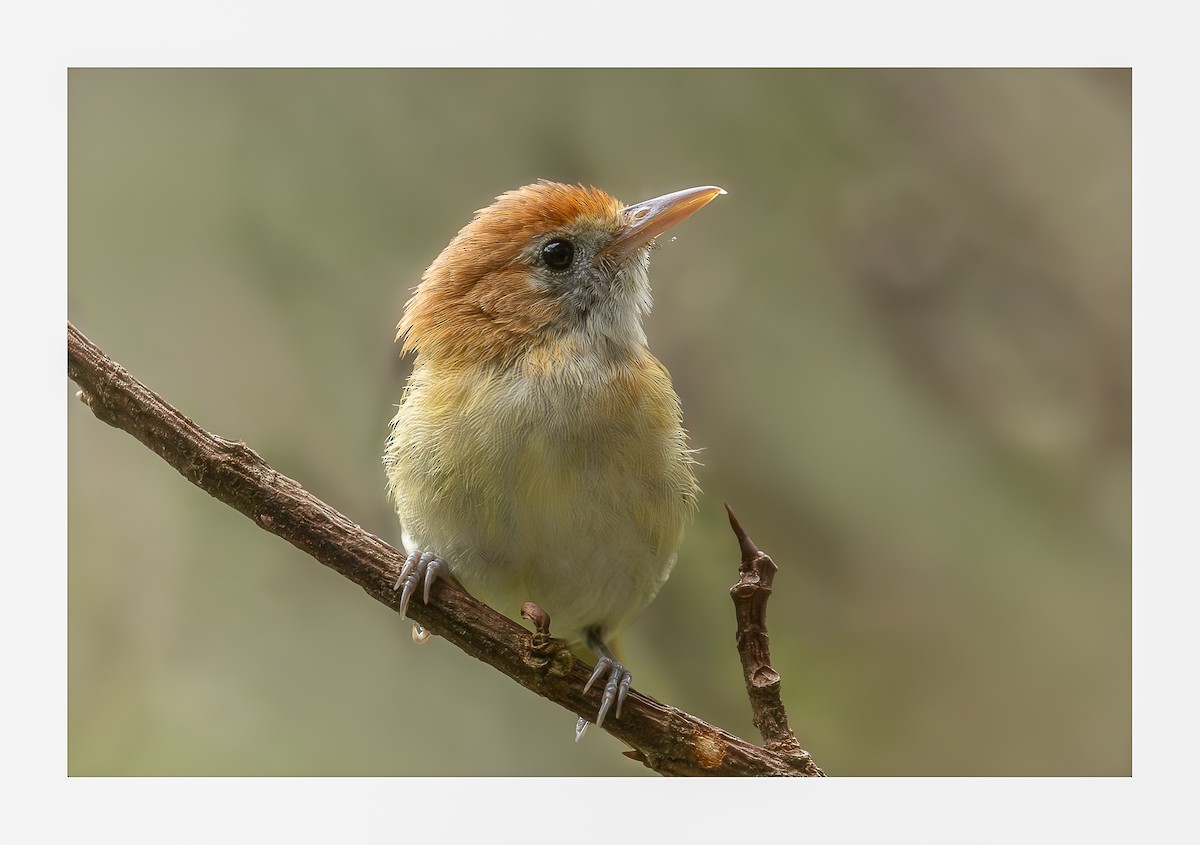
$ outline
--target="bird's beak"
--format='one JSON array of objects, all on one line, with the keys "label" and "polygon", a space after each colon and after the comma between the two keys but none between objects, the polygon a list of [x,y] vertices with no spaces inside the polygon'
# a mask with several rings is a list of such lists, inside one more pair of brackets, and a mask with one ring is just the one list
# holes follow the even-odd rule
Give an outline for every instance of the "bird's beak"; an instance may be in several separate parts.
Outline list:
[{"label": "bird's beak", "polygon": [[658,235],[690,216],[719,195],[727,193],[722,189],[712,185],[681,190],[628,206],[623,211],[629,225],[611,241],[605,251],[623,258],[632,255],[636,250],[647,245]]}]

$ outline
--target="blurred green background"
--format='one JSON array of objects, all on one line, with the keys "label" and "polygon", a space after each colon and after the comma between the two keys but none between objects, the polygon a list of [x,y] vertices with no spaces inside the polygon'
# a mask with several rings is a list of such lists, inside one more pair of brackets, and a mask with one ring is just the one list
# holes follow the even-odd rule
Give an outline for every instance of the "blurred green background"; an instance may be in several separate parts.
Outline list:
[{"label": "blurred green background", "polygon": [[[69,73],[69,318],[98,345],[207,429],[248,443],[273,465],[374,533],[399,543],[378,456],[408,367],[397,359],[392,333],[413,284],[452,235],[499,192],[542,178],[596,184],[628,202],[704,183],[730,192],[681,226],[652,260],[656,305],[647,327],[652,349],[673,373],[694,446],[701,448],[703,501],[670,582],[625,639],[636,688],[756,742],[732,637],[737,551],[720,506],[727,501],[780,567],[769,615],[773,654],[797,736],[830,775],[1128,775],[1131,771],[1131,79],[1128,70],[632,70],[74,70]],[[573,743],[574,717],[438,640],[416,648],[406,623],[351,584],[193,487],[135,440],[94,420],[68,382],[69,552],[69,774],[78,775],[649,774],[601,731]]]}]

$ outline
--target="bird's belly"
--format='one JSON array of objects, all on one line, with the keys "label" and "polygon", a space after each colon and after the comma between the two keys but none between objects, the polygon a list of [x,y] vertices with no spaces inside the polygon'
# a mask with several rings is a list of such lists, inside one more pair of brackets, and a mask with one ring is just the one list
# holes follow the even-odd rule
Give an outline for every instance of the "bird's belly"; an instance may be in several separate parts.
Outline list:
[{"label": "bird's belly", "polygon": [[490,414],[460,414],[453,424],[432,428],[415,423],[401,432],[411,409],[401,408],[391,453],[400,455],[388,468],[394,499],[409,542],[418,548],[440,554],[466,589],[487,604],[515,618],[524,602],[533,600],[550,615],[552,634],[580,643],[593,628],[605,638],[615,637],[648,605],[671,570],[689,507],[691,476],[679,431],[653,429],[634,407],[628,419],[613,419],[611,414],[506,414],[504,403],[493,403]]}]

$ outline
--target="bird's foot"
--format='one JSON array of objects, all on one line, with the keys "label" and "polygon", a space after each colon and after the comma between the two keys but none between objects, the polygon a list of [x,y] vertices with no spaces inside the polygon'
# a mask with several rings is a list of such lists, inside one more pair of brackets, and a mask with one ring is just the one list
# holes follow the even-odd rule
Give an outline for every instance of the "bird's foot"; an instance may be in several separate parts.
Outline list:
[{"label": "bird's foot", "polygon": [[[445,560],[433,553],[415,550],[408,555],[392,589],[401,591],[399,614],[404,618],[410,601],[419,586],[423,586],[422,598],[424,603],[428,603],[432,586],[439,578],[447,578],[449,570]],[[416,631],[413,639],[417,638]]]},{"label": "bird's foot", "polygon": [[531,636],[526,664],[549,676],[562,677],[569,673],[573,667],[575,660],[566,641],[553,638],[550,632],[550,618],[544,609],[532,602],[525,602],[521,609],[521,616],[533,622],[535,630]]},{"label": "bird's foot", "polygon": [[[623,704],[630,688],[632,679],[631,673],[610,653],[604,653],[599,656],[594,670],[584,689],[585,694],[607,672],[608,677],[603,690],[600,707],[595,722],[598,726],[602,725],[609,711],[615,703],[614,718],[619,718]],[[581,717],[576,724],[576,742],[582,739],[588,724],[587,720]]]},{"label": "bird's foot", "polygon": [[[589,647],[597,656],[597,662],[593,672],[583,690],[585,695],[602,675],[607,672],[608,676],[602,695],[600,706],[595,723],[600,727],[614,702],[616,706],[614,718],[619,718],[623,704],[630,689],[632,678],[631,674],[617,658],[598,630],[593,630],[588,633],[587,642]],[[581,740],[587,728],[588,721],[580,716],[576,726],[576,741]]]}]

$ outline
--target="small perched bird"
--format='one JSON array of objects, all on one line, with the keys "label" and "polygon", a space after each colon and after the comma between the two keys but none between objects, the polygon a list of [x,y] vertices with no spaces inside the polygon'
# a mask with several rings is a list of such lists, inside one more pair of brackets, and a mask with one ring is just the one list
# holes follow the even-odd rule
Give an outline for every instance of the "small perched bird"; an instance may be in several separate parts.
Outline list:
[{"label": "small perched bird", "polygon": [[[436,578],[451,577],[475,597],[516,620],[523,602],[532,601],[549,613],[554,634],[595,654],[598,663],[584,691],[608,674],[595,722],[601,725],[613,704],[618,718],[632,678],[619,659],[619,637],[653,599],[669,574],[698,494],[677,395],[667,371],[649,350],[641,322],[652,306],[647,264],[656,237],[725,192],[717,187],[696,187],[627,206],[596,188],[542,181],[502,194],[460,231],[425,272],[397,328],[403,354],[416,353],[415,362],[387,441],[384,465],[408,555],[397,581],[403,614],[418,591],[426,602]],[[588,722],[580,718],[575,735],[581,736]]]}]

